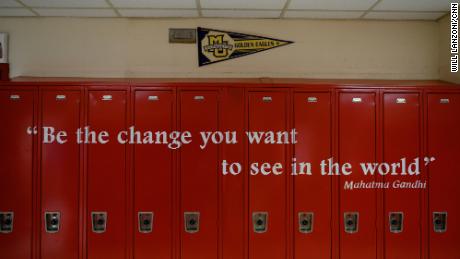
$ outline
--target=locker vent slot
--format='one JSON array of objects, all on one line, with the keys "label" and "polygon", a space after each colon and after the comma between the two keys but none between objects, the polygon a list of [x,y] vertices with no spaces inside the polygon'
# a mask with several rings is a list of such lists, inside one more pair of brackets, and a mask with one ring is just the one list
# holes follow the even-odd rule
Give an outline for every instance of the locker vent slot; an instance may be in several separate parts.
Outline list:
[{"label": "locker vent slot", "polygon": [[13,232],[14,214],[13,212],[0,212],[0,233],[9,233]]},{"label": "locker vent slot", "polygon": [[10,95],[10,99],[13,100],[19,100],[20,99],[20,95]]},{"label": "locker vent slot", "polygon": [[45,215],[45,228],[47,233],[55,233],[59,232],[60,226],[60,212],[46,212]]},{"label": "locker vent slot", "polygon": [[66,99],[66,95],[57,95],[56,98],[56,100],[65,100]]},{"label": "locker vent slot", "polygon": [[433,212],[433,222],[434,232],[439,233],[443,233],[447,231],[447,212]]},{"label": "locker vent slot", "polygon": [[272,97],[268,96],[266,96],[261,99],[265,102],[271,102],[272,101]]},{"label": "locker vent slot", "polygon": [[194,96],[194,100],[201,101],[205,99],[204,96]]},{"label": "locker vent slot", "polygon": [[308,97],[307,100],[307,102],[311,103],[315,103],[319,100],[318,99],[317,97]]},{"label": "locker vent slot", "polygon": [[151,101],[158,101],[159,99],[159,97],[157,96],[148,96],[148,100]]},{"label": "locker vent slot", "polygon": [[397,98],[396,101],[397,104],[405,104],[407,102],[405,98]]},{"label": "locker vent slot", "polygon": [[112,95],[103,95],[102,98],[103,101],[108,101],[112,100]]},{"label": "locker vent slot", "polygon": [[92,229],[94,233],[103,233],[106,231],[107,221],[107,213],[105,212],[92,212]]},{"label": "locker vent slot", "polygon": [[154,214],[151,212],[140,212],[138,213],[138,217],[139,223],[138,221],[139,231],[141,233],[148,233],[152,232],[153,226],[153,222]]},{"label": "locker vent slot", "polygon": [[442,98],[444,99],[440,99],[440,103],[442,104],[446,104],[450,103],[450,100],[446,98]]},{"label": "locker vent slot", "polygon": [[198,212],[186,212],[184,213],[185,227],[185,232],[190,233],[196,233],[199,231],[199,227],[200,213]]},{"label": "locker vent slot", "polygon": [[253,224],[253,229],[255,233],[264,233],[267,231],[268,225],[268,213],[266,212],[254,212],[252,216]]},{"label": "locker vent slot", "polygon": [[352,98],[352,102],[355,103],[361,103],[362,102],[362,98],[357,97],[353,97],[355,98]]},{"label": "locker vent slot", "polygon": [[404,214],[401,212],[391,212],[389,216],[389,222],[390,232],[393,233],[401,233],[403,230],[403,226]]}]

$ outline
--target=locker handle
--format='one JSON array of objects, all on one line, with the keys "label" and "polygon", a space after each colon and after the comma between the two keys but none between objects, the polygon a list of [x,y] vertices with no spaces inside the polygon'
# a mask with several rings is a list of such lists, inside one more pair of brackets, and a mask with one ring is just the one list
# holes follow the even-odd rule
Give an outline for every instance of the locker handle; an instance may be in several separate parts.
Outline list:
[{"label": "locker handle", "polygon": [[92,230],[94,233],[98,233],[98,234],[106,232],[107,224],[107,212],[92,212],[91,215],[92,226]]},{"label": "locker handle", "polygon": [[311,103],[315,103],[319,100],[318,99],[317,97],[308,97],[307,100],[307,102]]},{"label": "locker handle", "polygon": [[272,97],[268,96],[266,96],[261,99],[265,102],[271,102],[272,101]]},{"label": "locker handle", "polygon": [[65,100],[66,99],[66,95],[56,95],[56,100]]},{"label": "locker handle", "polygon": [[112,95],[103,95],[102,98],[103,101],[108,101],[112,100]]},{"label": "locker handle", "polygon": [[362,102],[362,98],[358,97],[354,97],[353,99],[352,97],[352,102],[355,103],[361,103]]},{"label": "locker handle", "polygon": [[345,232],[349,234],[353,234],[357,232],[358,232],[359,218],[359,213],[357,212],[345,212],[344,215],[344,222]]},{"label": "locker handle", "polygon": [[153,212],[139,212],[138,215],[139,221],[138,226],[139,224],[139,232],[142,233],[148,233],[152,232],[153,226],[154,215]]},{"label": "locker handle", "polygon": [[440,98],[440,103],[442,104],[446,104],[450,103],[450,99],[446,98],[442,98],[441,100]]},{"label": "locker handle", "polygon": [[396,101],[397,104],[405,104],[407,102],[406,99],[407,98],[397,98]]},{"label": "locker handle", "polygon": [[0,212],[0,233],[4,233],[6,234],[11,233],[13,232],[13,228],[14,212]]},{"label": "locker handle", "polygon": [[19,100],[20,99],[20,95],[10,95],[10,99],[13,100]]},{"label": "locker handle", "polygon": [[157,96],[148,96],[148,100],[151,101],[158,101],[159,99],[159,97]]},{"label": "locker handle", "polygon": [[59,222],[61,217],[60,212],[45,212],[45,226],[46,232],[51,234],[59,232],[60,228],[60,226]]},{"label": "locker handle", "polygon": [[392,212],[390,213],[389,214],[389,224],[390,232],[393,233],[400,233],[403,231],[404,213],[402,212]]},{"label": "locker handle", "polygon": [[433,222],[434,232],[439,233],[443,233],[447,231],[447,212],[433,212]]},{"label": "locker handle", "polygon": [[200,214],[199,212],[184,212],[184,217],[185,225],[184,223],[185,231],[185,232],[193,234],[199,232],[199,228]]},{"label": "locker handle", "polygon": [[253,231],[256,233],[263,233],[267,232],[268,224],[268,212],[255,212],[252,214],[253,226]]},{"label": "locker handle", "polygon": [[194,96],[194,100],[200,101],[205,99],[204,96]]}]

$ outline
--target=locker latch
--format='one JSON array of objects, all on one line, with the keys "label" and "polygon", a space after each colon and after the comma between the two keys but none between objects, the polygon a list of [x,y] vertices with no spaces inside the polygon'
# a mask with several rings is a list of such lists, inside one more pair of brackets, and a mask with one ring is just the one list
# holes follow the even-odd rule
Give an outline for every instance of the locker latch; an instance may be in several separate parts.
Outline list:
[{"label": "locker latch", "polygon": [[442,233],[446,232],[447,228],[447,212],[434,212],[433,215],[433,220],[434,232],[441,233]]},{"label": "locker latch", "polygon": [[265,96],[261,99],[265,102],[271,102],[272,101],[272,97],[270,96]]},{"label": "locker latch", "polygon": [[354,97],[353,99],[352,97],[352,103],[361,103],[362,102],[362,98],[358,97]]},{"label": "locker latch", "polygon": [[199,227],[200,213],[198,212],[186,212],[184,213],[185,227],[185,232],[190,233],[196,233],[199,231]]},{"label": "locker latch", "polygon": [[107,221],[107,213],[105,212],[92,212],[92,229],[94,233],[103,233],[106,231]]},{"label": "locker latch", "polygon": [[312,233],[313,231],[313,225],[314,213],[310,212],[299,212],[298,217],[299,223],[298,221],[299,227],[299,232],[302,233]]},{"label": "locker latch", "polygon": [[263,233],[267,231],[268,221],[268,213],[266,212],[254,212],[252,216],[253,224],[253,228],[255,233]]},{"label": "locker latch", "polygon": [[148,101],[158,101],[159,99],[159,97],[157,96],[148,96]]},{"label": "locker latch", "polygon": [[10,233],[13,231],[13,227],[14,213],[12,212],[0,212],[0,233]]},{"label": "locker latch", "polygon": [[401,233],[403,230],[403,226],[404,214],[401,212],[391,212],[389,215],[389,224],[390,232],[393,233]]},{"label": "locker latch", "polygon": [[153,226],[153,213],[151,212],[140,212],[138,213],[138,217],[139,223],[138,221],[139,231],[141,233],[148,233],[152,232]]},{"label": "locker latch", "polygon": [[60,227],[60,212],[45,212],[45,224],[46,232],[49,233],[56,233],[59,231]]},{"label": "locker latch", "polygon": [[13,100],[19,100],[20,99],[20,95],[12,94],[14,95],[10,95],[10,99]]},{"label": "locker latch", "polygon": [[442,98],[441,100],[440,98],[440,103],[443,104],[449,104],[450,100],[446,98]]},{"label": "locker latch", "polygon": [[358,232],[358,227],[359,213],[355,212],[347,212],[345,213],[344,214],[344,222],[345,232],[350,234]]}]

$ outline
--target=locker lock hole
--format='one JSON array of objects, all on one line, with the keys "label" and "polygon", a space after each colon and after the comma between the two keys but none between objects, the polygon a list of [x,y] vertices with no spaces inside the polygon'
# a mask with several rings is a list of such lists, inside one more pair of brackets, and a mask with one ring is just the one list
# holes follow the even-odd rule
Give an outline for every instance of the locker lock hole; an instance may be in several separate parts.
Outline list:
[{"label": "locker lock hole", "polygon": [[298,214],[299,222],[299,232],[302,233],[312,233],[313,231],[313,222],[314,214],[311,212],[301,212]]},{"label": "locker lock hole", "polygon": [[447,228],[447,212],[434,212],[433,215],[433,222],[434,232],[438,233],[442,233],[446,232]]},{"label": "locker lock hole", "polygon": [[268,213],[266,212],[254,212],[253,215],[253,228],[255,233],[263,233],[267,231],[268,219]]},{"label": "locker lock hole", "polygon": [[349,213],[344,213],[344,222],[345,232],[351,234],[358,232],[358,224],[359,214],[356,212],[347,212]]},{"label": "locker lock hole", "polygon": [[46,212],[45,215],[45,224],[46,232],[49,233],[56,233],[59,231],[60,227],[60,213],[58,212]]},{"label": "locker lock hole", "polygon": [[154,214],[151,212],[139,212],[138,216],[139,218],[139,232],[142,233],[147,233],[152,232],[153,226],[153,220]]},{"label": "locker lock hole", "polygon": [[403,230],[403,219],[404,217],[402,212],[391,212],[389,216],[390,230],[391,233],[401,233]]},{"label": "locker lock hole", "polygon": [[0,212],[0,233],[10,233],[13,231],[14,213],[12,212]]},{"label": "locker lock hole", "polygon": [[107,213],[105,212],[93,212],[92,215],[92,229],[94,233],[103,233],[106,231],[107,221]]},{"label": "locker lock hole", "polygon": [[199,223],[200,213],[198,212],[186,212],[184,213],[185,227],[185,232],[190,233],[195,233],[199,231]]}]

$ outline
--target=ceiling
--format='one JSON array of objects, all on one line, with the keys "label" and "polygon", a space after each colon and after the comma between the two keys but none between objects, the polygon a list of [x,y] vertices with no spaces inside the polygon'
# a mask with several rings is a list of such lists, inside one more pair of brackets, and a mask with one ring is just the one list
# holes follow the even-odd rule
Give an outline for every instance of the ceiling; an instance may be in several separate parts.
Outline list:
[{"label": "ceiling", "polygon": [[401,20],[436,20],[443,16],[450,10],[450,2],[457,0],[0,0],[0,17],[22,17],[37,16],[50,17],[54,16],[75,17],[150,17],[154,18],[167,17],[213,17],[236,18],[275,18],[298,19],[378,19]]}]

